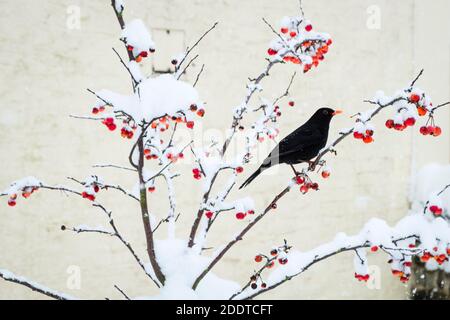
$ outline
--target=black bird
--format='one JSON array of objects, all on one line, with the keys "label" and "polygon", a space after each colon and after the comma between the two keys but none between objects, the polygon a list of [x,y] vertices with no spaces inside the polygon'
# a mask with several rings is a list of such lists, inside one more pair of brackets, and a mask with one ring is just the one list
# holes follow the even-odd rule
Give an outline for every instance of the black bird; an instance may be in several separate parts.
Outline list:
[{"label": "black bird", "polygon": [[308,121],[283,139],[279,143],[272,151],[263,162],[261,166],[240,186],[240,189],[248,185],[263,171],[275,165],[283,163],[290,165],[294,169],[293,165],[303,162],[308,162],[318,155],[319,151],[325,147],[328,137],[329,125],[333,116],[342,112],[342,111],[329,108],[319,108]]}]

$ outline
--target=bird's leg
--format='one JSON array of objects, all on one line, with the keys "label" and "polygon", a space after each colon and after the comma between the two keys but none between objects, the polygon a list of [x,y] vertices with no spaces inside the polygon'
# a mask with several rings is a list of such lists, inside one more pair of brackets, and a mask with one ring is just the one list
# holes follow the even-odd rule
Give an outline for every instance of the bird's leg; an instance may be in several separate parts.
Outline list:
[{"label": "bird's leg", "polygon": [[300,175],[300,174],[291,163],[290,165],[296,177]]}]

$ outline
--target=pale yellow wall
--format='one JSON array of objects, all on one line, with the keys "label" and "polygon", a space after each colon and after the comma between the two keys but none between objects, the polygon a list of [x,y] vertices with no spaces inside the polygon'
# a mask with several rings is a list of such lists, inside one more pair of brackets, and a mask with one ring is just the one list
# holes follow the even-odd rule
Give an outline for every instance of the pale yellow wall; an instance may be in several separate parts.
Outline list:
[{"label": "pale yellow wall", "polygon": [[[127,165],[128,143],[107,132],[101,125],[67,118],[69,114],[84,114],[94,101],[84,88],[107,88],[127,93],[130,85],[127,75],[111,51],[112,46],[122,49],[118,39],[118,27],[108,1],[2,0],[0,71],[1,95],[0,136],[2,172],[0,179],[1,189],[22,176],[35,175],[50,184],[64,183],[67,175],[82,178],[95,171],[109,181],[131,187],[135,181],[132,175],[105,169],[91,170],[91,164],[106,162]],[[282,135],[286,135],[304,121],[316,107],[326,105],[343,108],[349,116],[367,108],[361,101],[381,89],[390,94],[407,85],[422,66],[427,70],[419,83],[438,103],[449,100],[449,1],[371,1],[349,0],[342,1],[306,0],[303,7],[317,30],[329,32],[333,37],[334,43],[325,61],[317,70],[297,78],[291,91],[298,106],[281,119]],[[371,147],[349,139],[339,147],[337,158],[330,157],[333,177],[321,185],[321,192],[303,196],[294,190],[280,202],[277,211],[264,219],[215,269],[218,274],[244,283],[254,268],[253,255],[287,239],[296,249],[305,250],[332,239],[337,232],[356,233],[370,217],[377,216],[393,223],[405,214],[408,205],[407,192],[413,154],[417,165],[433,160],[449,162],[449,113],[445,109],[437,115],[445,133],[438,139],[418,137],[417,128],[401,133],[389,132],[383,126],[385,115],[374,121],[379,129]],[[9,209],[4,198],[0,206],[0,266],[71,294],[89,298],[120,298],[111,286],[118,284],[133,296],[155,294],[153,287],[117,241],[97,235],[76,235],[59,231],[60,224],[106,224],[104,217],[83,200],[47,192],[40,192],[27,201],[20,201],[15,209]],[[239,103],[244,95],[247,77],[256,75],[263,68],[266,48],[273,35],[261,21],[261,16],[276,24],[280,16],[297,14],[297,1],[250,0],[192,0],[127,0],[126,18],[140,17],[152,28],[184,29],[187,43],[191,43],[216,20],[220,26],[198,47],[199,61],[186,78],[192,82],[202,62],[207,65],[197,88],[208,105],[204,129],[219,129],[221,133],[231,123],[230,107]],[[315,266],[307,273],[262,297],[273,298],[402,299],[405,295],[405,287],[391,277],[382,254],[370,258],[370,264],[381,266],[381,285],[379,290],[371,290],[353,280],[352,258],[351,254],[343,254]],[[114,212],[118,225],[143,258],[145,249],[138,208],[135,203],[112,192],[101,197]],[[199,186],[191,177],[189,165],[179,165],[187,179],[177,181],[178,203],[181,214],[177,235],[185,238],[200,198]],[[261,209],[290,177],[291,171],[283,166],[275,175],[264,176],[243,192],[232,193],[232,199],[250,192]],[[294,69],[291,65],[275,68],[269,80],[263,83],[269,98],[283,91]],[[243,225],[231,217],[215,225],[210,241],[213,246],[232,236]],[[0,298],[43,298],[27,289],[0,281]],[[80,31],[66,28],[67,7],[78,4],[82,15]],[[82,268],[81,290],[67,290],[67,268],[72,265]],[[367,29],[367,7],[377,5],[381,14],[381,29]],[[149,197],[152,211],[162,216],[166,213],[163,186],[157,196]],[[351,124],[347,116],[333,122],[332,133]],[[166,236],[165,229],[160,229],[158,237]]]}]

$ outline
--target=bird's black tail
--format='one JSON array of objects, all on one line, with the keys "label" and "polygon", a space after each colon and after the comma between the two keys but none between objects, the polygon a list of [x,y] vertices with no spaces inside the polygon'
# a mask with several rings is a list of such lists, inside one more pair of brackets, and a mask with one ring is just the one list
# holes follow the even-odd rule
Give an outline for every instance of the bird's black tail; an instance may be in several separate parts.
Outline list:
[{"label": "bird's black tail", "polygon": [[244,182],[239,188],[240,189],[241,189],[245,187],[251,183],[260,173],[266,169],[267,168],[262,165]]}]

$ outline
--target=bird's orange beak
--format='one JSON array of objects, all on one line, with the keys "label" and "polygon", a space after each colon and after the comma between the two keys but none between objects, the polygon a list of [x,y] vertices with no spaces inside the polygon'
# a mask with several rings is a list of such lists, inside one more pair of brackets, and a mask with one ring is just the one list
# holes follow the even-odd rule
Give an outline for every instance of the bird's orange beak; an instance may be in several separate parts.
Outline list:
[{"label": "bird's orange beak", "polygon": [[343,113],[343,111],[339,109],[337,110],[335,110],[332,115],[334,116],[339,114]]}]

